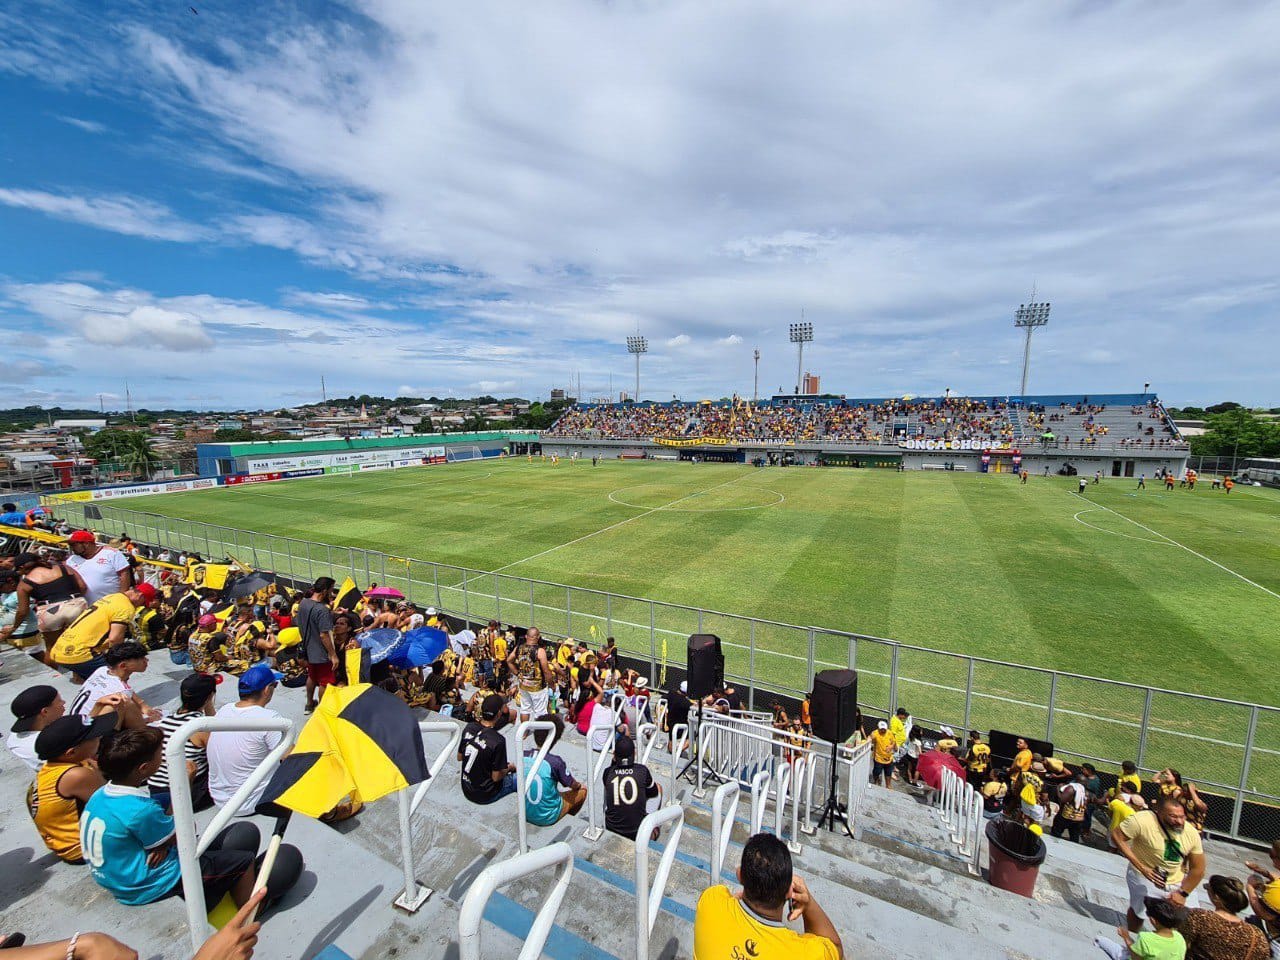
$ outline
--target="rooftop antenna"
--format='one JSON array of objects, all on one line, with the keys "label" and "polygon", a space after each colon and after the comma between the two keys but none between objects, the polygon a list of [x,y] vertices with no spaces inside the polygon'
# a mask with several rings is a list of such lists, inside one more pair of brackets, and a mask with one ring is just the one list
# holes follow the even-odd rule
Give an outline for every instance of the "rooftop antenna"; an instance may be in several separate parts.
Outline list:
[{"label": "rooftop antenna", "polygon": [[127,407],[127,413],[131,421],[136,422],[134,418],[129,385],[126,379],[125,384]]}]

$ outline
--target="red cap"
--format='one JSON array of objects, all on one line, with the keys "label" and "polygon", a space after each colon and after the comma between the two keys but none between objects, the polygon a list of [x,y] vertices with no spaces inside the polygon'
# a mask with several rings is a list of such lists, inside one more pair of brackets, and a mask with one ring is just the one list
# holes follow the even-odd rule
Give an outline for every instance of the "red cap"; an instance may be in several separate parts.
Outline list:
[{"label": "red cap", "polygon": [[155,602],[157,595],[156,588],[150,584],[145,582],[139,584],[134,587],[135,592],[141,595],[146,605],[150,605]]},{"label": "red cap", "polygon": [[96,543],[96,538],[90,531],[84,530],[77,530],[70,534],[68,539],[70,543]]}]

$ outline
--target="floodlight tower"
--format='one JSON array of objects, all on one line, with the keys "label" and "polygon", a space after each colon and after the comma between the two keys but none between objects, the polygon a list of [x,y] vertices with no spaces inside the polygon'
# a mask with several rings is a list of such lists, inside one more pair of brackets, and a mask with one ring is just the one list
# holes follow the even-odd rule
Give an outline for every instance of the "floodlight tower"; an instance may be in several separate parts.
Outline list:
[{"label": "floodlight tower", "polygon": [[636,371],[635,376],[635,393],[634,402],[639,402],[640,396],[640,356],[648,351],[647,338],[638,335],[626,337],[627,351],[635,356]]},{"label": "floodlight tower", "polygon": [[753,393],[753,403],[758,401],[758,371],[760,358],[761,354],[758,348],[755,348],[753,352],[754,366]]},{"label": "floodlight tower", "polygon": [[798,358],[795,394],[799,396],[801,387],[803,360],[803,349],[805,342],[813,342],[813,327],[811,323],[805,322],[789,324],[790,342],[797,344],[798,352]]},{"label": "floodlight tower", "polygon": [[1033,302],[1020,305],[1015,314],[1015,328],[1025,328],[1025,342],[1020,395],[1026,396],[1030,357],[1032,335],[1034,328],[1047,325],[1051,306],[1049,302]]}]

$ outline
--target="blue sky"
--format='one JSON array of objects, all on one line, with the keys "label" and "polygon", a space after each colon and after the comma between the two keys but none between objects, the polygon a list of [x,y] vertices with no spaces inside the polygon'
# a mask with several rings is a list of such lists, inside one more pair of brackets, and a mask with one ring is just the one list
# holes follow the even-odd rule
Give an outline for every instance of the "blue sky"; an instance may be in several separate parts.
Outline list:
[{"label": "blue sky", "polygon": [[580,376],[586,395],[629,388],[633,369],[621,341],[638,329],[649,338],[644,396],[693,398],[751,392],[752,348],[761,349],[761,393],[793,384],[796,360],[786,332],[803,308],[816,333],[805,359],[829,390],[859,395],[1014,392],[1022,355],[1011,312],[1032,290],[1055,305],[1033,353],[1032,391],[1134,391],[1148,381],[1171,403],[1243,402],[1277,406],[1280,203],[1280,72],[1274,68],[1280,5],[1261,3],[882,4],[834,2],[434,4],[413,0],[257,3],[23,2],[0,7],[0,326],[10,342],[0,365],[5,403],[119,406],[126,378],[138,406],[257,407],[317,400],[322,374],[332,393],[541,395]]}]

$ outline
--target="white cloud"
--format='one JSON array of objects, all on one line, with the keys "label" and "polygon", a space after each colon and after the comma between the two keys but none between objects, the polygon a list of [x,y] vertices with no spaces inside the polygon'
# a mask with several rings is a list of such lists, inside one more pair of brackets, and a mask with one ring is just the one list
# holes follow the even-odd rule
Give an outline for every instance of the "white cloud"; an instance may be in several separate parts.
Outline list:
[{"label": "white cloud", "polygon": [[730,334],[730,335],[720,338],[715,342],[721,345],[739,345],[744,342],[742,337],[735,334]]},{"label": "white cloud", "polygon": [[483,394],[492,394],[514,390],[518,387],[518,382],[514,380],[505,380],[501,381],[487,380],[481,380],[472,385]]},{"label": "white cloud", "polygon": [[37,211],[59,219],[83,224],[122,234],[157,240],[188,242],[208,238],[209,232],[196,225],[184,222],[165,206],[145,200],[126,196],[99,196],[93,197],[59,194],[36,190],[0,188],[0,204]]},{"label": "white cloud", "polygon": [[100,134],[107,131],[108,127],[100,122],[88,120],[71,116],[61,115],[56,118],[67,124],[75,127],[85,132],[93,134]]},{"label": "white cloud", "polygon": [[672,348],[676,348],[686,346],[691,342],[691,338],[686,334],[680,334],[665,340],[665,346]]}]

